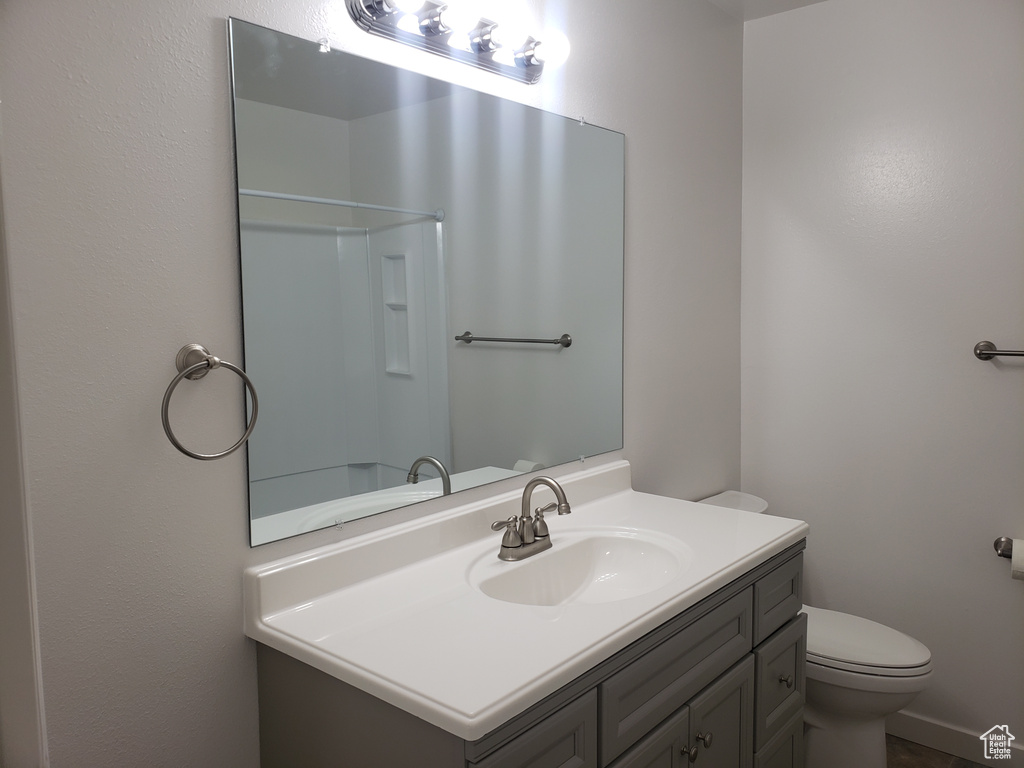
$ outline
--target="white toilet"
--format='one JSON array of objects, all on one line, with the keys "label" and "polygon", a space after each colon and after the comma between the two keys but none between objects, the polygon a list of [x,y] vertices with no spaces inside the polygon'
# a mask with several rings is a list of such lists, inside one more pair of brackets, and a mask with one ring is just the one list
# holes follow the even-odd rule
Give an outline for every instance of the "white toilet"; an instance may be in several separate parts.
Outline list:
[{"label": "white toilet", "polygon": [[[916,640],[894,629],[867,619],[839,612],[804,606],[808,619],[805,707],[805,734],[806,768],[886,768],[885,717],[908,705],[930,683],[931,659],[928,648]],[[702,503],[760,513],[767,510],[769,504],[758,497],[733,490],[705,499]]]}]

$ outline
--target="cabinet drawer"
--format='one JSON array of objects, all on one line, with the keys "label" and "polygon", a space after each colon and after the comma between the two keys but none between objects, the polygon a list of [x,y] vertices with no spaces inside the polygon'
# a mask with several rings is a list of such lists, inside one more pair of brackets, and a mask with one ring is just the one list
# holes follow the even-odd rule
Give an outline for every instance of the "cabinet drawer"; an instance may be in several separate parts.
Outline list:
[{"label": "cabinet drawer", "polygon": [[597,768],[597,691],[591,690],[523,733],[479,762],[467,764],[472,768],[573,768]]},{"label": "cabinet drawer", "polygon": [[756,675],[755,749],[760,749],[796,714],[802,711],[804,700],[807,615],[800,614],[754,650]]},{"label": "cabinet drawer", "polygon": [[752,648],[752,588],[747,588],[669,638],[600,684],[601,762],[605,766],[669,716]]},{"label": "cabinet drawer", "polygon": [[754,645],[762,642],[799,612],[802,605],[802,565],[803,555],[802,552],[754,583]]},{"label": "cabinet drawer", "polygon": [[804,768],[804,724],[802,712],[785,724],[768,744],[755,754],[754,763],[754,768]]}]

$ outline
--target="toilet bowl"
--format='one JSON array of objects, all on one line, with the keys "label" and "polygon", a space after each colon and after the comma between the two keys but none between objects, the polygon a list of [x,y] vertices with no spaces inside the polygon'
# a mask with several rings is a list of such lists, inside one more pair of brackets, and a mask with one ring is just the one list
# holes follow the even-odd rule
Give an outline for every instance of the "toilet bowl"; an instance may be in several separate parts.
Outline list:
[{"label": "toilet bowl", "polygon": [[[885,717],[905,707],[930,683],[931,659],[928,648],[916,640],[894,629],[858,616],[807,606],[802,609],[808,619],[806,665],[805,717],[805,744],[806,768],[886,768]],[[728,491],[701,501],[708,504],[759,513],[766,511],[769,504],[758,497],[734,491]]]},{"label": "toilet bowl", "polygon": [[929,649],[916,640],[894,629],[858,616],[805,606],[808,619],[805,707],[805,747],[807,768],[886,768],[885,717],[905,707],[931,682],[931,662]]}]

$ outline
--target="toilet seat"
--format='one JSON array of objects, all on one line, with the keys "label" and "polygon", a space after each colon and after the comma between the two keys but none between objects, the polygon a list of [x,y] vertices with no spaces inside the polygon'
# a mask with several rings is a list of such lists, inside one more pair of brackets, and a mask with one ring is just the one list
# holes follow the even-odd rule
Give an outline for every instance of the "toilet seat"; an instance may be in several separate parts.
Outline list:
[{"label": "toilet seat", "polygon": [[821,667],[865,675],[891,677],[912,677],[926,675],[931,671],[931,657],[928,648],[913,638],[889,627],[864,618],[834,611],[804,606],[801,610],[808,615],[807,649],[807,662]]}]

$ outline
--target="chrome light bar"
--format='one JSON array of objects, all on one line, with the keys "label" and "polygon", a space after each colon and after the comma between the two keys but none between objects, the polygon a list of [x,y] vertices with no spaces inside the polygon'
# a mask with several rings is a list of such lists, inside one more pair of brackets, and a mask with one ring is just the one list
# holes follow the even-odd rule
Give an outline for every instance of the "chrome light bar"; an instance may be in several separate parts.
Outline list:
[{"label": "chrome light bar", "polygon": [[544,62],[536,55],[540,41],[528,36],[520,46],[512,51],[511,64],[496,58],[502,47],[493,40],[493,33],[500,28],[500,23],[481,17],[462,45],[454,39],[453,31],[445,24],[444,13],[449,5],[433,0],[426,0],[414,15],[402,11],[396,0],[346,0],[349,12],[356,24],[368,32],[483,69],[528,84],[536,83],[543,72]]}]

